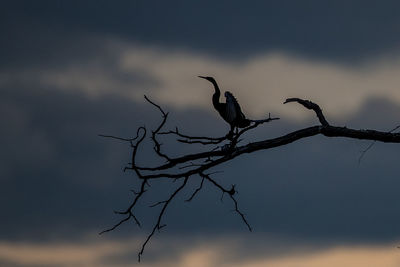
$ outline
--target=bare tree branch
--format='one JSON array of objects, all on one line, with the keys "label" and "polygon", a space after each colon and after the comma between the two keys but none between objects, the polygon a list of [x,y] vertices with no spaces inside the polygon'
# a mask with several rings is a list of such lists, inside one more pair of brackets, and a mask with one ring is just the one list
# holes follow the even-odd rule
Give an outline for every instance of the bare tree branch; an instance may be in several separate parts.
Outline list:
[{"label": "bare tree branch", "polygon": [[[129,143],[132,148],[131,159],[129,165],[125,167],[123,171],[133,171],[141,182],[140,191],[134,191],[134,197],[126,209],[114,213],[124,216],[116,224],[100,233],[101,234],[112,231],[132,218],[139,227],[141,225],[134,212],[136,206],[138,206],[145,192],[150,189],[149,181],[164,179],[181,180],[182,184],[173,191],[166,200],[156,202],[149,207],[156,207],[161,206],[156,223],[142,245],[138,255],[139,262],[146,246],[157,230],[159,230],[165,226],[161,222],[168,206],[180,191],[186,187],[188,180],[195,176],[200,176],[201,182],[186,201],[190,202],[202,188],[205,180],[218,189],[222,195],[228,194],[233,203],[235,211],[250,232],[252,229],[245,216],[239,209],[235,196],[237,192],[235,186],[225,187],[210,176],[215,172],[206,174],[205,171],[209,170],[244,154],[286,145],[301,139],[319,135],[323,135],[327,137],[342,137],[391,143],[400,143],[400,133],[393,133],[399,126],[389,132],[384,132],[373,130],[358,130],[345,127],[331,126],[326,119],[321,108],[311,101],[298,98],[288,98],[284,103],[296,102],[308,109],[313,110],[321,124],[302,129],[277,137],[254,142],[239,146],[240,141],[244,138],[244,134],[251,130],[256,128],[265,123],[280,119],[269,116],[266,120],[252,121],[251,125],[231,135],[229,134],[223,137],[192,136],[180,133],[177,128],[173,130],[161,131],[168,118],[168,114],[158,105],[145,96],[146,101],[155,107],[160,111],[162,119],[156,128],[151,131],[150,139],[153,145],[153,150],[158,157],[167,161],[159,165],[149,166],[140,166],[135,162],[138,155],[138,149],[147,135],[147,129],[143,126],[138,128],[134,138],[125,138],[109,135],[100,135],[100,136]],[[207,151],[172,157],[161,151],[161,143],[157,140],[158,135],[173,136],[177,142],[185,144],[201,144],[207,147],[221,145],[218,149],[212,148]],[[364,155],[372,145],[363,152]]]}]

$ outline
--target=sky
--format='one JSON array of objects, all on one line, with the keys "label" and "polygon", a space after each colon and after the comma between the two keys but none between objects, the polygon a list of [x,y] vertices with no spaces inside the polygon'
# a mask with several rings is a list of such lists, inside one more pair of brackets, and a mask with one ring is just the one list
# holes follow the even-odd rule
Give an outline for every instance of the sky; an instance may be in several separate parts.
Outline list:
[{"label": "sky", "polygon": [[[321,106],[328,121],[334,125],[388,131],[399,125],[400,109],[400,22],[398,1],[256,1],[244,4],[240,1],[20,1],[0,2],[0,121],[1,125],[0,176],[0,265],[9,266],[250,266],[398,266],[400,261],[400,207],[397,153],[398,145],[375,143],[359,163],[361,152],[371,144],[367,141],[316,136],[284,146],[241,156],[212,170],[217,181],[226,186],[236,184],[240,209],[244,212],[253,229],[251,233],[232,210],[232,203],[208,183],[191,203],[183,202],[199,184],[201,178],[192,176],[188,187],[169,206],[164,219],[167,226],[154,236],[146,248],[141,263],[137,263],[137,253],[155,221],[158,210],[147,206],[165,198],[175,185],[168,182],[153,183],[149,196],[138,206],[137,215],[144,224],[140,229],[132,221],[110,233],[97,235],[119,220],[113,211],[127,207],[132,199],[131,189],[137,189],[140,182],[133,173],[121,171],[129,161],[130,147],[123,143],[100,138],[99,133],[132,138],[139,126],[156,127],[161,119],[159,112],[143,99],[144,93],[171,114],[166,127],[173,129],[177,126],[187,134],[214,136],[224,135],[230,127],[214,111],[211,101],[212,86],[197,75],[214,76],[222,89],[231,91],[237,98],[246,116],[256,119],[272,115],[282,119],[261,126],[245,138],[244,143],[276,137],[319,123],[313,113],[295,104],[282,104],[287,97],[299,97],[312,100]],[[172,155],[198,151],[205,148],[178,144],[172,139],[164,139],[165,147]],[[149,140],[140,155],[142,164],[153,165]]]}]

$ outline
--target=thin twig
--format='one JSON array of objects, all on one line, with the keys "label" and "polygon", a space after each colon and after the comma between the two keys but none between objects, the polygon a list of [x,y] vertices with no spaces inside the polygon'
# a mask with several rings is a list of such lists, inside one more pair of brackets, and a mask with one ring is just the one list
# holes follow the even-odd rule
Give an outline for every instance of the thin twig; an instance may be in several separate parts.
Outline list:
[{"label": "thin twig", "polygon": [[123,215],[127,215],[128,216],[122,219],[112,227],[103,231],[99,233],[100,235],[104,233],[112,231],[122,224],[127,221],[131,218],[133,218],[138,226],[140,227],[141,225],[139,221],[133,213],[132,211],[135,206],[138,202],[141,196],[146,192],[145,187],[146,181],[144,180],[143,179],[141,187],[140,192],[137,193],[136,196],[131,204],[125,211],[121,212],[115,212],[115,213]]},{"label": "thin twig", "polygon": [[147,237],[145,241],[142,245],[142,247],[139,253],[138,254],[138,259],[139,263],[141,259],[141,255],[142,255],[147,244],[151,238],[154,234],[156,230],[160,230],[161,228],[165,227],[165,225],[161,225],[161,221],[162,217],[164,214],[167,207],[171,201],[178,193],[180,191],[184,188],[187,182],[189,177],[186,177],[183,182],[181,186],[177,188],[165,202],[160,212],[156,223],[153,228],[151,232]]},{"label": "thin twig", "polygon": [[108,135],[98,134],[98,136],[102,137],[115,139],[123,141],[129,141],[127,142],[133,141],[137,139],[137,137],[135,138],[123,138],[116,136]]},{"label": "thin twig", "polygon": [[205,179],[203,176],[200,184],[198,188],[196,188],[196,189],[189,198],[184,201],[189,202],[190,202],[202,188],[203,187],[204,179]]},{"label": "thin twig", "polygon": [[162,120],[156,130],[152,131],[152,134],[151,139],[153,140],[154,144],[154,149],[157,154],[161,157],[169,161],[170,159],[167,155],[161,152],[161,145],[158,141],[156,137],[159,132],[165,124],[167,120],[168,116],[168,113],[164,112],[164,110],[158,105],[153,102],[145,95],[144,98],[151,104],[158,108],[162,114]]},{"label": "thin twig", "polygon": [[246,225],[247,226],[249,231],[252,232],[252,228],[248,222],[244,214],[238,209],[238,205],[237,201],[234,197],[233,194],[229,194],[230,197],[234,203],[235,209],[234,211],[240,215],[242,219],[242,220]]},{"label": "thin twig", "polygon": [[212,141],[221,141],[226,140],[226,136],[222,137],[216,137],[198,136],[191,136],[180,133],[177,127],[176,126],[175,131],[169,130],[171,131],[161,132],[158,134],[162,135],[166,135],[173,134],[178,136],[182,138],[194,140],[195,139],[205,140]]},{"label": "thin twig", "polygon": [[234,196],[237,192],[235,188],[235,185],[232,185],[231,189],[228,190],[219,184],[208,175],[203,173],[200,173],[200,176],[209,181],[213,184],[218,188],[220,189],[222,193],[221,200],[222,201],[223,196],[226,192],[228,194],[234,203],[235,209],[234,211],[239,214],[242,220],[246,225],[251,233],[252,229],[245,216],[238,208],[238,204],[237,201],[234,197]]}]

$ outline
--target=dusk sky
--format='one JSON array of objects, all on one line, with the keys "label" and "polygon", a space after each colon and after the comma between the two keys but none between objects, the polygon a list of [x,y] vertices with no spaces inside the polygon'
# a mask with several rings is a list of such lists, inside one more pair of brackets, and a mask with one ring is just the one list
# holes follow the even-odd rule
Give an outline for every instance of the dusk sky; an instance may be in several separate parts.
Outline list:
[{"label": "dusk sky", "polygon": [[[238,204],[253,228],[250,233],[235,212],[228,196],[221,201],[220,192],[207,182],[192,202],[184,202],[201,181],[198,176],[191,177],[187,188],[170,204],[163,220],[168,226],[155,234],[146,248],[141,263],[137,263],[137,254],[155,222],[159,209],[147,207],[155,202],[164,200],[176,185],[166,182],[152,184],[151,192],[138,206],[137,215],[144,225],[140,229],[132,220],[109,234],[97,234],[121,219],[112,211],[127,208],[133,196],[130,189],[138,189],[140,182],[133,172],[122,172],[130,159],[130,148],[128,144],[102,138],[98,134],[134,137],[139,126],[156,127],[161,119],[160,112],[143,99],[144,93],[171,114],[166,127],[194,135],[219,136],[228,133],[229,125],[220,118],[211,103],[212,85],[196,76],[214,76],[223,91],[228,90],[234,93],[247,117],[258,119],[271,115],[282,118],[260,126],[245,138],[244,143],[272,138],[319,123],[314,114],[297,104],[282,104],[288,96],[309,99],[319,104],[332,125],[389,131],[400,124],[400,1],[394,1],[184,1],[54,1],[0,1],[0,123],[0,194],[0,265],[20,267],[33,266],[103,266],[190,267],[243,266],[248,267],[381,266],[400,267],[400,183],[397,144],[376,143],[358,163],[361,154],[372,142],[344,138],[310,137],[285,146],[244,155],[210,170],[218,172],[212,176],[226,187],[236,183]],[[198,151],[205,148],[180,144],[166,137],[164,148],[173,155]],[[147,140],[139,155],[142,165],[153,165],[151,144]]]}]

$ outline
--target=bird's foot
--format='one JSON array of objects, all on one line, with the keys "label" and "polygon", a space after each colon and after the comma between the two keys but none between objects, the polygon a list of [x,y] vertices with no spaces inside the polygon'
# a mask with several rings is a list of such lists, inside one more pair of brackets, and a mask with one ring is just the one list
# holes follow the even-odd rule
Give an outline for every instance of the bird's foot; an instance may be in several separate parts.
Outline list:
[{"label": "bird's foot", "polygon": [[232,131],[231,131],[224,137],[231,141],[233,140],[234,136],[234,132]]}]

